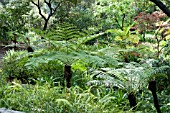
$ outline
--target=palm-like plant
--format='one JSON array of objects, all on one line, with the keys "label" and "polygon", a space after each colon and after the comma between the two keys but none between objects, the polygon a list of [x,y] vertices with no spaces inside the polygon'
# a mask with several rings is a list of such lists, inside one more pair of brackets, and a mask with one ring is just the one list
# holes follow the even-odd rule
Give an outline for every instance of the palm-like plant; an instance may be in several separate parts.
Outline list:
[{"label": "palm-like plant", "polygon": [[[98,54],[102,52],[97,52],[92,52],[86,49],[91,49],[91,47],[89,46],[84,45],[85,42],[98,36],[102,34],[90,36],[85,36],[85,33],[81,33],[73,26],[67,24],[56,28],[57,29],[53,32],[49,32],[45,35],[43,30],[41,36],[45,38],[41,40],[41,44],[44,44],[45,48],[41,49],[38,49],[32,53],[27,53],[26,51],[22,51],[21,54],[17,54],[20,52],[14,52],[14,54],[7,54],[6,58],[7,57],[10,57],[5,60],[6,64],[10,63],[8,64],[12,65],[10,66],[15,65],[15,63],[21,62],[22,66],[20,68],[24,67],[29,72],[36,76],[36,79],[38,76],[42,76],[41,74],[43,74],[43,76],[49,75],[51,76],[51,74],[57,76],[55,77],[63,78],[63,68],[61,68],[61,66],[66,68],[69,67],[68,71],[66,72],[67,69],[65,69],[65,77],[68,76],[66,75],[71,76],[71,70],[72,65],[74,65],[73,69],[80,69],[81,71],[81,67],[78,67],[79,63],[84,64],[89,67],[103,67],[106,65],[116,65],[116,60],[115,60],[111,58],[112,56],[108,57],[103,54]],[[15,71],[19,76],[20,74],[16,69],[13,74],[11,75],[15,77]],[[13,61],[17,60],[19,62],[14,62],[11,64],[11,57]],[[69,84],[71,78],[67,79]],[[26,76],[27,76],[27,73],[21,73]],[[59,79],[60,82],[64,79]],[[8,66],[6,65],[5,65],[7,70]],[[47,47],[52,46],[50,49]],[[48,74],[47,71],[51,71]],[[83,71],[85,71],[89,68],[85,68],[87,69]],[[20,67],[18,66],[17,70]],[[36,70],[41,70],[41,73],[40,71]],[[22,63],[23,58],[24,60]],[[5,67],[4,70],[5,72]]]},{"label": "palm-like plant", "polygon": [[[168,66],[163,66],[158,68],[153,66],[152,63],[155,60],[149,60],[144,63],[141,64],[132,62],[130,63],[122,64],[125,65],[121,68],[101,68],[93,72],[93,78],[95,79],[87,83],[90,84],[88,85],[95,84],[99,85],[103,84],[108,87],[115,88],[115,87],[123,90],[127,92],[128,94],[128,98],[131,106],[133,110],[136,109],[137,104],[135,94],[139,91],[147,87],[149,80],[149,88],[153,93],[152,82],[153,78],[159,77],[163,75],[164,76],[165,76],[165,72],[163,71],[170,67]],[[154,96],[156,92],[157,91],[154,91]],[[158,106],[159,106],[157,102],[156,104]],[[155,101],[156,102],[157,98]],[[155,95],[154,97],[156,97]]]}]

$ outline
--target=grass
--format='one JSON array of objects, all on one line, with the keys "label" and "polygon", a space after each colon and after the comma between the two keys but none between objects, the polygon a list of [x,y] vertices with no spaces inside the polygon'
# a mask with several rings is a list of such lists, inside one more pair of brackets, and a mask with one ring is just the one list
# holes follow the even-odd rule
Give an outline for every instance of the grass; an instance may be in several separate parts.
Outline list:
[{"label": "grass", "polygon": [[[3,87],[1,83],[1,85],[0,96],[1,94],[0,103],[0,107],[4,107],[10,109],[16,110],[23,111],[27,113],[145,113],[147,112],[152,113],[156,112],[152,100],[151,92],[144,90],[143,94],[137,93],[137,109],[133,111],[132,110],[129,106],[129,102],[128,101],[126,92],[119,90],[110,89],[103,86],[98,87],[94,86],[88,87],[85,89],[83,89],[77,86],[72,87],[68,89],[64,88],[60,86],[51,87],[51,85],[47,83],[43,85],[40,85],[20,84],[20,82],[16,80],[15,82],[4,84]],[[163,96],[159,95],[161,102],[161,110],[165,112],[162,113],[167,113],[170,109],[168,108],[170,101],[167,94]]]}]

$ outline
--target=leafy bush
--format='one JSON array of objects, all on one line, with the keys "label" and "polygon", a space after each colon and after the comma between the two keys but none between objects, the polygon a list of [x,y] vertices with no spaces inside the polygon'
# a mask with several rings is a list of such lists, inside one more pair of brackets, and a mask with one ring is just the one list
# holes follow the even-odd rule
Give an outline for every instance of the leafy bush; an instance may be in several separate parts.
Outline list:
[{"label": "leafy bush", "polygon": [[[41,86],[37,85],[23,85],[19,84],[16,80],[11,84],[9,84],[3,87],[1,87],[0,94],[1,94],[0,105],[1,107],[5,107],[9,109],[18,110],[27,112],[40,113],[52,113],[50,112],[59,113],[64,113],[62,112],[71,113],[83,113],[81,112],[92,113],[90,112],[97,113],[105,112],[109,113],[120,112],[124,112],[133,113],[131,109],[129,107],[127,99],[127,94],[121,90],[116,91],[112,89],[101,86],[100,87],[94,86],[92,86],[84,90],[78,87],[72,87],[69,89],[63,89],[63,88],[59,86],[55,87],[51,87],[51,85],[47,83]],[[138,97],[138,107],[136,111],[137,112],[145,113],[146,112],[154,112],[155,110],[153,107],[151,95],[152,94],[147,91],[146,91],[141,94],[139,94],[140,98],[140,100]],[[161,106],[162,111],[166,113],[169,110],[168,105],[169,100],[166,98],[167,99]]]},{"label": "leafy bush", "polygon": [[[103,67],[108,65],[112,66],[116,65],[116,60],[106,57],[100,55],[87,53],[82,51],[72,51],[70,52],[63,50],[58,51],[54,50],[49,51],[45,49],[41,50],[39,50],[32,53],[28,53],[27,51],[16,51],[12,50],[8,51],[6,56],[4,57],[3,74],[9,81],[11,81],[15,78],[22,81],[22,83],[26,83],[33,82],[34,78],[36,80],[41,78],[45,83],[45,78],[50,80],[50,78],[54,78],[53,81],[55,78],[55,82],[59,82],[63,85],[64,77],[64,73],[63,69],[65,64],[72,65],[73,74],[75,75],[74,79],[76,78],[80,80],[82,78],[81,73],[83,77],[84,72],[88,70],[88,68],[92,68]],[[86,66],[83,70],[83,65]],[[84,85],[86,81],[84,81]],[[76,81],[78,80],[73,80]]]},{"label": "leafy bush", "polygon": [[119,111],[124,110],[118,106],[117,107],[117,103],[124,103],[124,105],[126,101],[120,97],[119,96],[120,100],[117,100],[116,95],[122,93],[120,92],[115,92],[111,91],[107,93],[106,92],[105,88],[100,87],[102,88],[96,89],[95,87],[97,95],[93,95],[90,91],[95,89],[91,88],[84,90],[78,87],[76,87],[66,90],[67,89],[61,90],[61,87],[55,87],[51,88],[49,84],[43,85],[44,86],[21,85],[16,82],[13,82],[13,85],[9,85],[3,88],[0,93],[2,98],[0,100],[0,106],[2,106],[11,109],[23,111],[27,112],[46,113],[52,113],[50,112],[59,113],[64,113],[62,112],[71,113],[77,113],[84,112],[89,113],[93,112],[95,113],[102,112],[106,112],[110,113],[114,111]]},{"label": "leafy bush", "polygon": [[[22,80],[21,81],[22,83],[26,83],[33,82],[35,83],[34,79],[37,80],[37,78],[46,77],[48,76],[49,78],[51,77],[55,77],[55,79],[59,81],[63,81],[62,77],[63,73],[63,67],[61,63],[56,60],[49,61],[50,58],[47,54],[46,58],[44,57],[43,56],[44,52],[40,51],[41,52],[29,53],[26,51],[18,51],[10,50],[10,52],[9,50],[4,58],[3,73],[3,74],[7,79],[7,80],[11,81],[14,79]],[[48,57],[49,59],[47,59]]]}]

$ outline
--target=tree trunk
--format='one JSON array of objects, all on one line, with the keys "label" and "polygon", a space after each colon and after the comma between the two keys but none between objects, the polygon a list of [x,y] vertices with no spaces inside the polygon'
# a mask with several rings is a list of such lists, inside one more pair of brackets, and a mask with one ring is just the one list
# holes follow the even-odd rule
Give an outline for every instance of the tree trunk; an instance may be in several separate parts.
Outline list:
[{"label": "tree trunk", "polygon": [[158,100],[156,92],[156,81],[150,81],[149,83],[149,87],[148,88],[152,93],[154,101],[154,105],[158,113],[162,113],[161,112]]},{"label": "tree trunk", "polygon": [[46,19],[44,19],[45,23],[44,24],[43,30],[45,31],[47,29],[49,20],[51,16],[50,16]]},{"label": "tree trunk", "polygon": [[45,31],[47,29],[48,21],[46,19],[45,22],[43,29]]},{"label": "tree trunk", "polygon": [[71,87],[71,76],[72,78],[71,66],[69,65],[65,65],[64,70],[64,76],[66,80],[66,87],[69,88]]},{"label": "tree trunk", "polygon": [[152,2],[156,4],[166,15],[170,17],[170,10],[159,0],[149,0]]},{"label": "tree trunk", "polygon": [[135,110],[137,105],[136,98],[135,94],[134,93],[130,93],[128,96],[129,101],[130,105],[130,107],[133,109],[131,110]]}]

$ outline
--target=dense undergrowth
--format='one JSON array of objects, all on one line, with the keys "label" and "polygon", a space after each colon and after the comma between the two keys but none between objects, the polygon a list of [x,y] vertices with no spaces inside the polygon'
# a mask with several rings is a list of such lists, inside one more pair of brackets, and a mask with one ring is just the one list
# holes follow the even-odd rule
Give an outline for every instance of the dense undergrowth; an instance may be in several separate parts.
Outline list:
[{"label": "dense undergrowth", "polygon": [[[132,111],[129,106],[129,103],[127,99],[127,95],[124,91],[120,90],[115,90],[101,86],[100,87],[92,86],[89,88],[85,90],[77,86],[76,87],[72,87],[69,89],[64,89],[61,87],[52,87],[48,84],[45,84],[41,86],[39,85],[22,85],[18,83],[16,81],[11,85],[7,85],[1,90],[1,94],[3,98],[3,99],[0,100],[2,106],[10,109],[19,110],[27,112],[42,113],[64,113],[62,112],[70,113],[74,113],[74,112],[78,113],[82,112],[89,113],[95,113],[104,112],[108,113],[125,112],[131,113]],[[152,102],[151,93],[149,92],[143,92],[142,94],[138,94],[138,106],[136,111],[143,113],[148,112],[155,112],[155,110],[154,106]],[[168,96],[164,94],[164,96],[163,97],[159,95],[160,99],[164,100],[161,104],[161,110],[166,113],[167,112],[168,113],[169,109],[167,103],[169,100]],[[162,99],[165,98],[167,99]]]},{"label": "dense undergrowth", "polygon": [[[155,11],[155,6],[149,2],[145,3],[145,8],[140,0],[132,2],[129,0],[120,1],[114,0],[97,0],[87,4],[83,1],[75,7],[68,0],[61,3],[52,0],[48,1],[44,0],[37,4],[34,1],[30,2],[38,8],[43,7],[39,9],[40,15],[33,15],[34,11],[30,9],[34,7],[28,2],[22,0],[18,3],[11,0],[8,4],[0,13],[0,25],[3,26],[0,30],[0,38],[4,45],[4,48],[13,48],[8,50],[2,60],[3,64],[0,70],[0,107],[4,107],[8,109],[18,110],[28,113],[156,113],[170,113],[170,82],[170,32],[169,25],[170,19],[161,11]],[[42,31],[43,24],[42,19],[45,23]],[[53,10],[54,6],[59,9]],[[45,18],[49,15],[49,20]],[[7,20],[8,26],[4,20]],[[45,10],[48,6],[49,10]],[[57,15],[52,11],[56,11]],[[46,12],[46,16],[42,15]],[[16,6],[12,7],[14,3]],[[16,17],[16,11],[18,15]],[[29,22],[25,24],[28,20]]]},{"label": "dense undergrowth", "polygon": [[[125,62],[124,55],[113,47],[104,47],[94,49],[92,45],[92,47],[84,45],[81,50],[75,49],[77,50],[67,48],[66,51],[63,47],[62,49],[50,48],[38,49],[33,52],[9,50],[4,57],[3,61],[4,61],[1,74],[1,101],[0,99],[1,106],[11,109],[29,112],[35,112],[46,113],[55,112],[59,113],[66,112],[70,113],[75,112],[79,113],[82,112],[90,113],[92,112],[96,113],[103,112],[109,113],[126,112],[156,112],[153,101],[152,94],[147,88],[150,80],[157,80],[158,95],[161,111],[166,113],[170,110],[168,106],[170,102],[169,97],[169,71],[170,71],[169,64],[170,63],[169,59],[155,60],[157,59],[141,59],[140,57],[138,62],[133,62],[134,58],[128,57],[131,61]],[[71,65],[72,75],[71,88],[66,88],[66,82],[64,76],[64,65]],[[128,97],[130,94],[134,94],[136,99],[135,111],[133,108],[135,106],[130,106]]]}]

